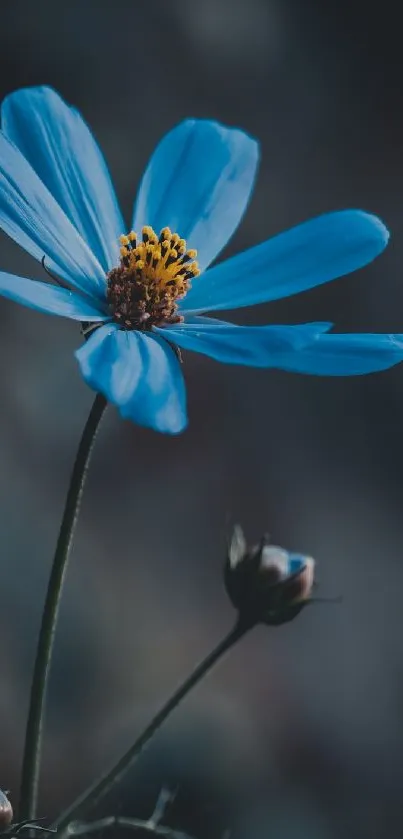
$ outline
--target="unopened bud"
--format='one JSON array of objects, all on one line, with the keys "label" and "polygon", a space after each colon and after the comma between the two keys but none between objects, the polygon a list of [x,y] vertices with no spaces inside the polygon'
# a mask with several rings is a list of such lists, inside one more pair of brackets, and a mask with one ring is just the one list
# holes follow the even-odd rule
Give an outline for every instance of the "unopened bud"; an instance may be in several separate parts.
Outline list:
[{"label": "unopened bud", "polygon": [[3,790],[0,790],[0,833],[4,830],[11,824],[13,817],[13,809],[11,804],[6,794]]},{"label": "unopened bud", "polygon": [[314,561],[311,557],[290,552],[280,547],[268,544],[267,536],[263,538],[258,546],[248,547],[241,527],[236,525],[230,541],[224,576],[227,592],[242,621],[253,624],[262,623],[269,625],[278,625],[293,619],[310,600],[314,581]]}]

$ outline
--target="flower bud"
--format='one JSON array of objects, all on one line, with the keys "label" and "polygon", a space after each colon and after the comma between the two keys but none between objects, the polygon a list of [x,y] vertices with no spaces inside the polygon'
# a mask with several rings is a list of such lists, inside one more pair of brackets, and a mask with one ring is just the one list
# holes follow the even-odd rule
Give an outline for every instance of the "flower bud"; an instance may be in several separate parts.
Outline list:
[{"label": "flower bud", "polygon": [[310,557],[301,554],[291,553],[280,547],[268,544],[267,536],[263,538],[258,546],[248,547],[241,527],[237,525],[234,529],[229,546],[228,555],[224,575],[226,589],[232,603],[237,610],[242,621],[250,624],[263,623],[269,625],[278,625],[293,619],[310,600],[314,579],[314,560]]},{"label": "flower bud", "polygon": [[13,817],[13,809],[11,804],[5,792],[0,789],[0,833],[4,830],[11,824]]}]

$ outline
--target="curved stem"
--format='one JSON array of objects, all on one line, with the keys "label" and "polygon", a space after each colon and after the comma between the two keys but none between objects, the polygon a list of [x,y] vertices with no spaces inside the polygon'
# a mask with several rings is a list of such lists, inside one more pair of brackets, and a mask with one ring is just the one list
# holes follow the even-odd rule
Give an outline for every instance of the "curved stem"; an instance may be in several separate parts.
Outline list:
[{"label": "curved stem", "polygon": [[76,523],[92,450],[99,424],[107,404],[103,395],[97,394],[83,432],[77,453],[71,477],[48,586],[43,612],[30,695],[29,711],[26,730],[20,794],[19,813],[20,820],[33,820],[36,816],[43,725],[44,719],[47,687],[60,601]]},{"label": "curved stem", "polygon": [[163,723],[179,704],[212,668],[215,663],[253,626],[238,621],[234,627],[194,670],[172,695],[132,745],[115,765],[86,789],[61,815],[51,827],[57,827],[60,839],[69,832],[66,829],[71,821],[81,818],[96,806],[99,801],[117,784],[136,761],[140,754]]}]

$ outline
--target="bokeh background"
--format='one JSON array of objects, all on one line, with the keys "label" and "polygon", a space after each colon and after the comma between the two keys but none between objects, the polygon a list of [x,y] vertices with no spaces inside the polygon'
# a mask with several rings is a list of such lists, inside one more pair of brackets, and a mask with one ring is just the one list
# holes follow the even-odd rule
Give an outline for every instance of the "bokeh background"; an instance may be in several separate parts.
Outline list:
[{"label": "bokeh background", "polygon": [[[311,378],[279,372],[223,366],[189,352],[185,357],[190,426],[179,438],[162,437],[124,422],[110,408],[98,439],[66,586],[51,682],[41,793],[41,815],[52,817],[121,753],[194,663],[227,631],[234,617],[220,579],[230,523],[240,520],[252,540],[268,529],[275,542],[317,557],[321,595],[343,595],[342,605],[308,608],[297,621],[276,630],[256,630],[189,699],[101,813],[148,816],[163,783],[178,791],[167,821],[201,839],[213,839],[236,820],[245,838],[378,839],[400,834],[403,724],[403,524],[403,367],[357,379]],[[188,0],[29,2],[2,2],[0,12],[0,96],[19,86],[50,83],[82,111],[105,151],[129,225],[133,196],[150,152],[162,134],[185,116],[209,117],[243,127],[262,141],[262,160],[255,194],[241,226],[223,255],[230,255],[321,212],[357,206],[380,214],[393,232],[390,248],[374,264],[352,276],[283,301],[236,313],[236,322],[258,323],[333,320],[340,331],[403,331],[403,68],[399,6],[391,0],[378,4],[305,0]],[[31,673],[43,599],[72,461],[93,396],[79,376],[73,352],[81,340],[76,324],[39,314],[0,300],[0,482],[1,582],[0,787],[9,788],[16,803]],[[41,278],[42,269],[2,234],[0,246],[1,269]]]}]

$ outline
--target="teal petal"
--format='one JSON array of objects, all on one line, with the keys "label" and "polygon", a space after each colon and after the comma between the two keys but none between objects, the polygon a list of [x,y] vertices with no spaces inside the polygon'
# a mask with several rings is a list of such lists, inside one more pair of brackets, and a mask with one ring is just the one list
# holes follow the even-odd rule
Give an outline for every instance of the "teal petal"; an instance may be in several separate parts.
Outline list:
[{"label": "teal petal", "polygon": [[186,323],[173,327],[154,330],[182,349],[201,353],[223,363],[262,367],[276,367],[280,364],[284,354],[297,353],[313,341],[318,335],[332,327],[331,323],[312,323],[290,326],[271,325],[267,326],[240,326],[207,318],[199,318],[196,324]]},{"label": "teal petal", "polygon": [[157,336],[146,333],[120,330],[117,325],[108,324],[96,330],[75,354],[80,366],[81,372],[88,385],[95,390],[103,393],[106,399],[117,406],[122,417],[136,423],[162,432],[174,434],[181,432],[187,424],[185,387],[178,359],[168,343]]},{"label": "teal petal", "polygon": [[216,122],[205,120],[188,119],[166,134],[153,153],[142,179],[134,210],[133,229],[139,233],[143,225],[151,225],[158,233],[166,226],[187,240],[188,248],[197,249],[200,270],[204,270],[217,256],[236,229],[244,213],[252,191],[257,168],[259,152],[257,142],[241,130],[229,128]]},{"label": "teal petal", "polygon": [[47,265],[53,272],[84,292],[99,299],[103,299],[105,291],[105,275],[97,260],[59,206],[18,149],[0,131],[0,226],[7,234],[39,261],[45,256]]},{"label": "teal petal", "polygon": [[366,374],[385,370],[403,361],[403,334],[335,334],[331,333],[324,335],[319,335],[312,344],[303,348],[301,352],[294,354],[284,355],[280,367],[287,371],[325,376],[346,376]]},{"label": "teal petal", "polygon": [[61,316],[76,320],[91,322],[107,320],[109,316],[103,313],[94,305],[79,294],[66,289],[53,286],[53,285],[5,273],[0,271],[0,295],[38,311]]},{"label": "teal petal", "polygon": [[119,256],[118,236],[126,231],[105,160],[90,130],[78,112],[67,104],[53,89],[43,86],[18,90],[7,97],[3,102],[1,114],[3,132],[19,149],[95,255],[105,272],[117,264]]},{"label": "teal petal", "polygon": [[306,558],[305,556],[293,553],[288,553],[288,573],[293,574],[297,573],[305,567],[306,563]]},{"label": "teal petal", "polygon": [[388,230],[378,218],[359,210],[344,210],[315,218],[219,264],[194,281],[192,287],[180,305],[183,313],[237,308],[279,299],[314,287],[354,271],[370,262],[383,251],[388,241]]}]

